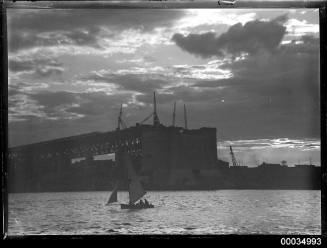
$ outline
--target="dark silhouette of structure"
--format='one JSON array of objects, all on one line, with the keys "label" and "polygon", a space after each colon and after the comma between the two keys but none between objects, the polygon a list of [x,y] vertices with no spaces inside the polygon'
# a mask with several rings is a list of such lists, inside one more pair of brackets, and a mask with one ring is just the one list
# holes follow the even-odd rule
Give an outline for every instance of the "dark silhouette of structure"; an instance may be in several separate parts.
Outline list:
[{"label": "dark silhouette of structure", "polygon": [[[174,104],[173,125],[168,127],[161,124],[157,112],[156,96],[154,92],[153,99],[153,112],[141,122],[132,127],[127,127],[122,118],[122,104],[120,109],[116,131],[109,132],[96,132],[27,145],[10,148],[8,156],[9,192],[54,191],[87,190],[108,190],[113,187],[113,183],[118,178],[123,178],[125,174],[124,169],[116,166],[114,161],[108,160],[99,161],[94,159],[95,155],[114,154],[122,147],[131,155],[135,169],[140,176],[147,189],[203,189],[232,188],[311,188],[318,189],[320,185],[320,167],[311,166],[302,168],[298,165],[294,168],[278,166],[270,166],[264,164],[256,168],[248,168],[244,166],[229,166],[227,162],[221,160],[217,157],[216,128],[205,127],[198,129],[189,129],[187,124],[186,108],[184,104],[184,128],[174,126],[176,104]],[[153,123],[151,126],[143,123],[153,116]],[[233,163],[237,161],[230,146]],[[72,162],[78,158],[84,158],[83,162]],[[119,187],[124,188],[124,183]]]}]

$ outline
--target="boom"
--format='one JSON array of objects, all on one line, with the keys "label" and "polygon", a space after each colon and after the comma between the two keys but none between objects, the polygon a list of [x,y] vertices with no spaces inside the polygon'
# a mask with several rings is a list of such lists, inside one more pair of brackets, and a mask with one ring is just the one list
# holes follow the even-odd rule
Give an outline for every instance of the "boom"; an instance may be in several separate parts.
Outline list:
[{"label": "boom", "polygon": [[232,160],[233,166],[239,166],[239,165],[236,160],[232,147],[231,145],[230,148],[230,152]]}]

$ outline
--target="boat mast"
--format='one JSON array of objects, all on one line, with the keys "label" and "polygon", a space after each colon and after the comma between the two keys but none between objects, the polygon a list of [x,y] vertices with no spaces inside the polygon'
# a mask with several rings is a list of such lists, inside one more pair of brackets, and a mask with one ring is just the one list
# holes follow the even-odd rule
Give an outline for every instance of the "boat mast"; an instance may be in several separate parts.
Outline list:
[{"label": "boat mast", "polygon": [[122,111],[123,105],[124,104],[121,104],[119,113],[117,126],[116,130],[120,130],[121,128],[124,129],[122,128],[127,128],[127,126],[123,120],[122,117],[123,109]]},{"label": "boat mast", "polygon": [[185,129],[188,129],[187,120],[187,116],[186,107],[184,103],[184,121]]},{"label": "boat mast", "polygon": [[119,156],[123,164],[127,170],[128,182],[129,200],[129,204],[133,204],[141,198],[146,194],[146,192],[143,187],[138,176],[137,175],[133,167],[132,161],[127,151],[123,150],[119,150],[118,152],[118,156]]},{"label": "boat mast", "polygon": [[121,123],[122,111],[122,103],[121,105],[119,115],[118,117],[117,130],[120,130]]},{"label": "boat mast", "polygon": [[160,124],[159,118],[157,114],[157,107],[156,100],[155,91],[153,94],[153,102],[154,100],[153,107],[154,105],[153,114],[153,126],[159,126]]},{"label": "boat mast", "polygon": [[117,194],[118,190],[119,181],[117,181],[113,190],[108,200],[107,205],[114,202],[117,202],[118,200]]},{"label": "boat mast", "polygon": [[175,122],[176,110],[176,102],[174,102],[173,116],[172,124],[173,128],[175,126]]}]

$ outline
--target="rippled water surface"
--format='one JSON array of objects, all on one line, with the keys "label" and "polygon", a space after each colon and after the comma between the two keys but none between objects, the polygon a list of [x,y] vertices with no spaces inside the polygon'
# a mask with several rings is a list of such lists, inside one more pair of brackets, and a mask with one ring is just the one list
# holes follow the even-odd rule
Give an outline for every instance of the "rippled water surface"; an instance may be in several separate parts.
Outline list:
[{"label": "rippled water surface", "polygon": [[[110,192],[78,192],[9,194],[9,235],[36,234],[253,234],[321,234],[321,196],[320,191],[274,190],[218,190],[216,191],[186,191],[148,192],[147,199],[156,206],[152,209],[132,210],[121,210],[119,204],[105,205]],[[121,203],[127,202],[127,192],[119,192],[118,197]]]}]

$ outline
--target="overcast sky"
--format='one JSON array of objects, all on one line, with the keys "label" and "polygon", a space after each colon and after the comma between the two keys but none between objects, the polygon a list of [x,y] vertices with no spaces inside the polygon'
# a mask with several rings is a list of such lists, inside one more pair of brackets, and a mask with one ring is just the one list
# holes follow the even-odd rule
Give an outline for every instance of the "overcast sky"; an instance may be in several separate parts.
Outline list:
[{"label": "overcast sky", "polygon": [[[309,157],[319,164],[320,131],[319,96],[319,12],[313,9],[259,10],[241,9],[135,10],[120,9],[104,10],[36,10],[8,9],[9,99],[9,145],[13,146],[90,132],[115,130],[120,104],[124,104],[124,121],[130,126],[142,120],[151,113],[153,91],[157,92],[159,120],[165,125],[171,125],[173,102],[177,102],[177,125],[183,126],[183,103],[188,107],[188,128],[216,127],[221,152],[231,142],[239,152],[240,160],[279,162],[283,159],[295,162],[308,161]],[[222,157],[229,159],[223,151]]]}]

